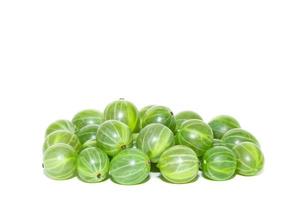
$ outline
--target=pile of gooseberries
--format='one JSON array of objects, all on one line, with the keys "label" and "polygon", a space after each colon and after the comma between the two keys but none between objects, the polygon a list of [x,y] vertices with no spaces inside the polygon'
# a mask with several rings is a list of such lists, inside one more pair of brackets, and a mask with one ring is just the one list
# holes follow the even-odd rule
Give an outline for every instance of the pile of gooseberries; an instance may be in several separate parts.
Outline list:
[{"label": "pile of gooseberries", "polygon": [[43,162],[44,174],[51,179],[60,180],[65,180],[76,176],[81,180],[88,183],[95,183],[104,181],[109,178],[116,183],[126,185],[134,185],[146,182],[149,178],[150,172],[159,172],[163,180],[173,183],[189,183],[197,179],[201,171],[202,176],[210,180],[220,181],[229,180],[237,174],[245,176],[253,176],[259,174],[263,168],[264,158],[259,142],[251,133],[241,128],[239,122],[233,117],[226,115],[219,115],[206,124],[200,115],[192,111],[184,111],[175,115],[168,107],[156,105],[150,105],[138,110],[134,104],[124,99],[120,99],[107,105],[103,113],[92,109],[80,111],[70,120],[58,120],[50,124],[46,130],[45,138],[43,146]]}]

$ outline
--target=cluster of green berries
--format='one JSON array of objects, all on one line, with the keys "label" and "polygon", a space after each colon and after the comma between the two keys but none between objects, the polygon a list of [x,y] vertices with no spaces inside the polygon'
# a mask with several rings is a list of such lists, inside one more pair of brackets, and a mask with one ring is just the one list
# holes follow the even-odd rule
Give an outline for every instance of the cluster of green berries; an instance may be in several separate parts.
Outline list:
[{"label": "cluster of green berries", "polygon": [[237,174],[248,176],[256,175],[262,170],[264,163],[264,157],[257,139],[249,132],[241,128],[239,122],[231,116],[221,115],[212,119],[209,123],[205,123],[198,113],[191,111],[184,111],[174,115],[170,109],[164,106],[151,105],[138,110],[134,104],[122,98],[107,105],[103,113],[97,110],[84,110],[76,114],[71,121],[67,120],[59,120],[52,123],[48,126],[43,147],[43,164],[44,172],[50,179],[63,180],[77,176],[81,181],[92,183],[100,182],[109,178],[116,183],[127,185],[133,185],[145,182],[149,177],[150,173],[155,167],[166,181],[174,183],[188,183],[194,181],[198,176],[200,170],[205,178],[221,181],[231,179]]}]

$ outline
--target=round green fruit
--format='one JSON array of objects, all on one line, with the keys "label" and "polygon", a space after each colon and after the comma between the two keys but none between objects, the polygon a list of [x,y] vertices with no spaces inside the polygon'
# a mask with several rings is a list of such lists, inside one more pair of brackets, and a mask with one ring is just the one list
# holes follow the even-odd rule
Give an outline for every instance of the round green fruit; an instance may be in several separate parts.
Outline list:
[{"label": "round green fruit", "polygon": [[183,111],[175,115],[175,119],[177,120],[181,120],[196,119],[203,120],[201,116],[197,113],[192,111]]},{"label": "round green fruit", "polygon": [[85,182],[93,183],[100,182],[106,179],[108,175],[109,169],[109,159],[106,153],[100,149],[96,147],[88,147],[81,151],[77,159],[77,173],[80,179]]},{"label": "round green fruit", "polygon": [[102,112],[96,110],[88,109],[89,110],[84,110],[79,112],[73,117],[72,122],[74,124],[76,131],[77,131],[84,127],[88,125],[93,124],[99,125],[104,122],[104,117]]},{"label": "round green fruit", "polygon": [[43,148],[43,152],[44,152],[51,146],[60,143],[67,144],[71,146],[76,152],[80,152],[79,151],[81,147],[81,144],[77,136],[77,135],[74,134],[64,130],[58,130],[53,132],[47,136],[44,142]]},{"label": "round green fruit", "polygon": [[91,125],[87,125],[82,128],[78,131],[76,132],[76,136],[77,135],[79,139],[82,144],[89,140],[96,140],[96,136],[99,126],[100,125],[92,124]]},{"label": "round green fruit", "polygon": [[187,183],[192,181],[197,177],[199,169],[199,161],[197,156],[195,152],[190,148],[183,145],[176,145],[164,151],[160,157],[159,161],[157,166],[158,166],[163,177],[168,181],[174,183]]},{"label": "round green fruit", "polygon": [[223,135],[222,140],[226,145],[232,148],[236,145],[242,142],[251,142],[257,144],[259,147],[259,144],[257,140],[252,134],[247,131],[240,128],[235,128],[230,130]]},{"label": "round green fruit", "polygon": [[76,166],[76,153],[70,145],[59,143],[49,147],[45,152],[44,155],[43,165],[45,174],[50,178],[53,179],[59,180],[63,180],[71,178],[75,176]]},{"label": "round green fruit", "polygon": [[248,176],[252,176],[257,174],[263,169],[264,161],[264,157],[262,152],[259,147],[255,144],[251,142],[243,142],[239,144],[234,146],[233,150],[235,153],[237,157],[238,164],[237,165],[237,173],[241,175]]},{"label": "round green fruit", "polygon": [[202,156],[206,150],[207,150],[212,147],[213,143],[213,133],[211,129],[207,124],[200,120],[196,119],[192,119],[184,121],[177,131],[176,138],[177,136],[176,142],[177,140],[178,144],[185,145],[193,149],[196,153],[198,157]]},{"label": "round green fruit", "polygon": [[141,120],[142,128],[143,128],[150,124],[155,123],[159,123],[164,125],[171,129],[173,131],[175,131],[176,127],[176,123],[175,118],[172,111],[168,108],[163,106],[153,106],[146,110],[146,111],[141,118]]},{"label": "round green fruit", "polygon": [[221,115],[214,118],[208,123],[211,128],[212,128],[214,135],[215,138],[220,139],[221,139],[224,134],[229,130],[235,128],[239,128],[240,126],[239,122],[237,120],[230,116],[226,115]]},{"label": "round green fruit", "polygon": [[230,179],[234,176],[237,166],[237,160],[235,155],[233,151],[227,147],[223,146],[215,146],[206,151],[205,153],[202,160],[202,169],[204,176],[212,180],[222,181]]},{"label": "round green fruit", "polygon": [[147,155],[140,150],[138,149],[131,148],[122,151],[113,158],[111,162],[110,169],[110,174],[114,182],[125,185],[133,185],[141,183],[146,180],[147,177],[149,176],[151,165],[150,161]]},{"label": "round green fruit", "polygon": [[131,132],[136,131],[134,130],[139,129],[139,113],[135,105],[132,103],[123,99],[120,99],[109,104],[105,109],[104,114],[105,120],[117,120],[122,122],[126,124],[129,128]]},{"label": "round green fruit", "polygon": [[122,150],[128,147],[131,147],[132,143],[132,135],[127,125],[119,121],[115,120],[108,120],[101,124],[98,129],[96,137],[97,143],[100,148],[106,152],[109,156],[113,156],[120,152]]},{"label": "round green fruit", "polygon": [[58,120],[54,122],[49,125],[46,131],[45,137],[46,136],[50,134],[55,131],[60,130],[67,131],[73,133],[75,132],[75,128],[73,124],[68,120]]},{"label": "round green fruit", "polygon": [[161,153],[174,144],[174,139],[173,132],[167,127],[161,124],[157,123],[153,123],[148,125],[141,130],[138,136],[136,144],[138,149],[140,149],[149,156],[150,160],[154,163],[158,162]]}]

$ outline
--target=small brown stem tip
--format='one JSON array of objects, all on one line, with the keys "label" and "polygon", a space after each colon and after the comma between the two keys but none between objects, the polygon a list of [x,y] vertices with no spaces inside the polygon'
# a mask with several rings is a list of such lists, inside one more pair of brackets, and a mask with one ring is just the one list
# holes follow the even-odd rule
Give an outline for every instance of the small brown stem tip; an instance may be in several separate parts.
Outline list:
[{"label": "small brown stem tip", "polygon": [[98,180],[101,176],[101,174],[99,172],[97,175]]}]

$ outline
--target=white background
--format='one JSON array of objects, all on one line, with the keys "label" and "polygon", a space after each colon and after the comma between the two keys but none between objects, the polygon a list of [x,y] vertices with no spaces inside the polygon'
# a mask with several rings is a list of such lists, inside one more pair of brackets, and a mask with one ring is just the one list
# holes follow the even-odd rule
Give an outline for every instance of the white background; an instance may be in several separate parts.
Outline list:
[{"label": "white background", "polygon": [[[282,0],[222,1],[141,1],[75,1],[53,0],[49,1],[33,0],[24,1],[2,0],[0,4],[0,121],[1,125],[0,162],[0,199],[34,198],[41,199],[177,199],[247,199],[272,198],[299,199],[299,165],[300,81],[300,11],[299,1]],[[209,181],[201,177],[194,183],[182,185],[168,184],[153,176],[147,183],[136,186],[121,186],[108,181],[97,184],[88,184],[81,182],[75,178],[67,181],[53,181],[43,175],[41,149],[44,137],[44,132],[49,123],[60,118],[70,119],[77,111],[88,108],[103,109],[110,101],[123,97],[133,102],[140,108],[149,104],[168,105],[175,113],[187,109],[195,110],[207,121],[217,114],[227,114],[235,116],[244,128],[253,133],[260,141],[266,160],[264,171],[259,176],[251,177],[238,176],[230,181],[220,182]]]}]

